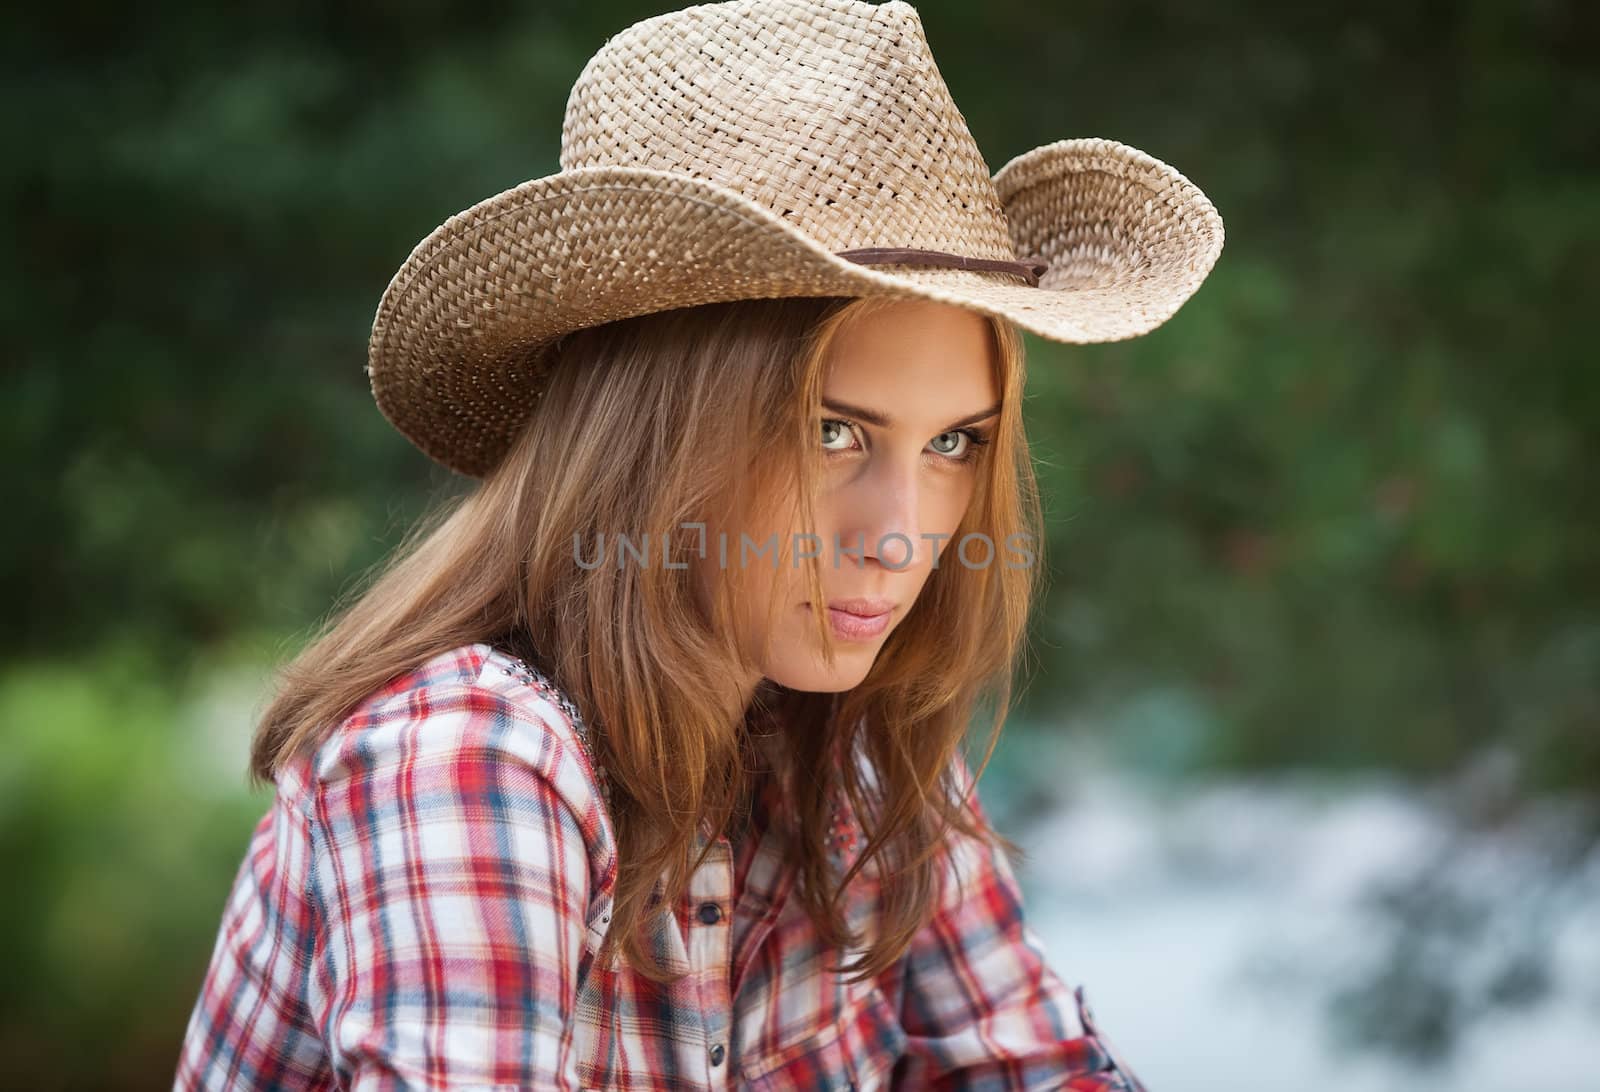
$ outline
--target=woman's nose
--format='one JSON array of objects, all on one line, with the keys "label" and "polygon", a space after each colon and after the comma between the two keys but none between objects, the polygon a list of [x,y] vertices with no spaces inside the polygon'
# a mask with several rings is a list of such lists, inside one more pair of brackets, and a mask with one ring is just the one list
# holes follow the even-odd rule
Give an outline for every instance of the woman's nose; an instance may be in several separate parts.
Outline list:
[{"label": "woman's nose", "polygon": [[862,484],[862,489],[853,506],[858,516],[847,528],[849,549],[859,552],[861,564],[870,558],[886,568],[898,571],[914,567],[930,545],[922,538],[921,513],[921,492],[914,466],[908,469],[890,466],[875,469]]}]

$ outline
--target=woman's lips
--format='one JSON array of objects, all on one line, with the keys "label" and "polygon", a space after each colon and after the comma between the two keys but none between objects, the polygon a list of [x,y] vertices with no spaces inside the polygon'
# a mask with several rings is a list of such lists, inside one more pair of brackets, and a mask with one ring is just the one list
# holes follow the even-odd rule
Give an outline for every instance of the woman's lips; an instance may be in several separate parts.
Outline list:
[{"label": "woman's lips", "polygon": [[868,639],[878,636],[887,628],[890,617],[889,610],[869,617],[830,607],[828,611],[833,630],[836,635],[846,639]]},{"label": "woman's lips", "polygon": [[[888,626],[892,613],[892,606],[886,607],[875,613],[858,613],[856,609],[843,609],[829,605],[828,614],[834,636],[846,640],[869,640],[882,634]],[[810,602],[802,604],[802,608],[809,609]]]}]

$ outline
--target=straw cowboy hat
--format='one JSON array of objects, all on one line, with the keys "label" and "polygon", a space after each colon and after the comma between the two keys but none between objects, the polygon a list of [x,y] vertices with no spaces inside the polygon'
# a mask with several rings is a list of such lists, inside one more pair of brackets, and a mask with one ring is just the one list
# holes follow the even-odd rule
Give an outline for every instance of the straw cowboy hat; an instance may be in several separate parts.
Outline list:
[{"label": "straw cowboy hat", "polygon": [[992,176],[931,55],[917,10],[901,0],[734,0],[690,7],[640,21],[607,40],[583,68],[570,94],[561,133],[560,170],[510,188],[450,217],[416,246],[386,288],[373,322],[367,368],[377,405],[398,430],[438,463],[475,478],[492,469],[538,402],[540,351],[569,331],[650,312],[738,299],[879,294],[942,301],[1003,318],[1046,339],[1070,343],[1110,342],[1146,333],[1169,319],[1207,276],[1223,247],[1223,222],[1207,197],[1178,171],[1138,149],[1107,139],[1070,139],[1039,146],[1010,160]]}]

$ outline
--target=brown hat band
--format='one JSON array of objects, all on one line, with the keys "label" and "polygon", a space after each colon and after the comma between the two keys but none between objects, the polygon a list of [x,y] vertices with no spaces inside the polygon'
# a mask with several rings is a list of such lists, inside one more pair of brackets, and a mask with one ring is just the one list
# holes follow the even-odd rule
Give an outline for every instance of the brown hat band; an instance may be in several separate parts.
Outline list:
[{"label": "brown hat band", "polygon": [[905,264],[1012,273],[1024,277],[1031,286],[1038,286],[1040,277],[1048,268],[1048,262],[1037,260],[1026,262],[976,258],[941,251],[913,248],[880,247],[836,251],[836,255],[860,264]]}]

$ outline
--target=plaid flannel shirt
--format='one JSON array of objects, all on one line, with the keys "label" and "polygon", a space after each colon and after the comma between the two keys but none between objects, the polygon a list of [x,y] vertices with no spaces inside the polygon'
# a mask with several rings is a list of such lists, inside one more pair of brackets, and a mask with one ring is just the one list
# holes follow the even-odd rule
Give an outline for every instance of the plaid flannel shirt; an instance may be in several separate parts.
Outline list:
[{"label": "plaid flannel shirt", "polygon": [[[1144,1092],[1095,1026],[1081,988],[1068,992],[1023,916],[1020,889],[1004,854],[963,838],[951,860],[961,872],[901,960],[878,977],[853,985],[828,970],[842,955],[822,946],[797,900],[785,900],[794,879],[766,822],[771,794],[759,801],[746,834],[718,838],[672,915],[661,914],[653,940],[657,954],[689,975],[669,988],[594,959],[608,924],[618,858],[604,803],[605,779],[589,760],[581,720],[566,697],[518,658],[479,642],[437,656],[373,694],[311,755],[279,772],[274,801],[255,829],[227,899],[209,967],[182,1041],[174,1089],[349,1089],[353,1092],[571,1090],[1027,1089]],[[848,799],[839,791],[834,802],[833,859],[842,873],[862,843]],[[875,868],[867,867],[853,880],[845,911],[853,925],[872,925]]]}]

